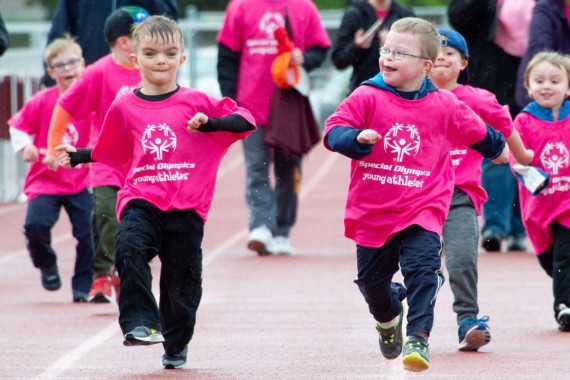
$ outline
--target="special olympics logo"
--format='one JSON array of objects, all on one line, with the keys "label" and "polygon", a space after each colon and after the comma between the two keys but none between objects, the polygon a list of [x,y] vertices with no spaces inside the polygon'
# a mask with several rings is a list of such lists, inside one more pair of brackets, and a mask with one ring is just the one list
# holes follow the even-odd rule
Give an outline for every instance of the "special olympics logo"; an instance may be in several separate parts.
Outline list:
[{"label": "special olympics logo", "polygon": [[568,166],[570,155],[568,150],[565,145],[561,141],[556,143],[547,143],[544,148],[541,154],[540,158],[543,165],[546,170],[550,173],[556,175],[560,168]]},{"label": "special olympics logo", "polygon": [[155,154],[155,160],[163,160],[163,154],[167,152],[173,152],[176,148],[176,136],[170,127],[164,123],[156,126],[154,125],[148,125],[143,134],[142,141],[143,150],[145,154]]},{"label": "special olympics logo", "polygon": [[65,134],[63,138],[63,144],[67,144],[69,145],[76,146],[79,139],[79,134],[76,128],[73,124],[69,123],[67,128]]},{"label": "special olympics logo", "polygon": [[270,39],[274,39],[274,30],[280,27],[285,27],[284,17],[279,13],[268,12],[264,14],[260,20],[259,25],[260,30],[266,33]]},{"label": "special olympics logo", "polygon": [[420,145],[420,137],[417,128],[413,125],[404,125],[397,122],[386,134],[383,139],[384,141],[384,150],[397,155],[395,159],[398,163],[403,161],[404,156],[410,156],[413,151],[414,156],[418,153]]}]

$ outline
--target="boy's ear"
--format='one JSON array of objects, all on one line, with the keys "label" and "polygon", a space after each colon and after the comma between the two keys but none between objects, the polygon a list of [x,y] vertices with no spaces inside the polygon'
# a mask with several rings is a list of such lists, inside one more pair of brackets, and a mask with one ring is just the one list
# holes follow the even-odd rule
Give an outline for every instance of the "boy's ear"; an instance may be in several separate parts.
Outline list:
[{"label": "boy's ear", "polygon": [[461,63],[461,71],[465,69],[466,67],[467,69],[468,64],[468,60],[462,58]]},{"label": "boy's ear", "polygon": [[422,71],[427,75],[431,69],[432,69],[434,64],[433,63],[431,60],[425,59],[424,58],[423,69]]},{"label": "boy's ear", "polygon": [[51,69],[48,65],[47,70],[47,72],[50,77],[55,81],[56,81],[56,77],[54,75],[53,69]]},{"label": "boy's ear", "polygon": [[129,54],[129,57],[128,57],[130,61],[134,66],[138,68],[137,64],[138,64],[137,58],[135,54],[133,53]]}]

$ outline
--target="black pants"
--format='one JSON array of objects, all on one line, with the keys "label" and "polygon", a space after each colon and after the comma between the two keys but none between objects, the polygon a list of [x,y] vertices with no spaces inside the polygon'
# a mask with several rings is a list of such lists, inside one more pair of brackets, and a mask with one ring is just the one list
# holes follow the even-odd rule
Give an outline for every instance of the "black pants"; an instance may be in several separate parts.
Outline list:
[{"label": "black pants", "polygon": [[538,255],[538,260],[541,266],[553,280],[554,308],[554,314],[555,318],[558,316],[560,303],[570,307],[570,229],[558,223],[554,222],[551,226],[553,234],[553,245],[546,251]]},{"label": "black pants", "polygon": [[[119,303],[119,323],[124,334],[136,327],[142,325],[162,331],[165,339],[164,348],[167,353],[172,354],[180,352],[189,342],[193,335],[197,310],[202,296],[202,252],[201,247],[204,225],[203,220],[192,210],[182,210],[162,211],[144,201],[135,200],[124,210],[117,232],[115,260],[121,279],[121,287]],[[161,261],[160,288],[160,304],[158,308],[152,292],[152,277],[149,261],[158,255]]]},{"label": "black pants", "polygon": [[[368,305],[370,312],[378,322],[387,322],[401,313],[401,302],[404,298],[408,298],[407,328],[406,335],[409,336],[424,332],[429,335],[433,325],[435,300],[438,292],[444,281],[442,271],[441,254],[442,244],[439,236],[418,226],[414,225],[400,232],[381,247],[376,248],[357,246],[357,256],[358,276],[355,282],[358,286]],[[405,286],[392,281],[393,276],[398,270],[400,264]]]}]

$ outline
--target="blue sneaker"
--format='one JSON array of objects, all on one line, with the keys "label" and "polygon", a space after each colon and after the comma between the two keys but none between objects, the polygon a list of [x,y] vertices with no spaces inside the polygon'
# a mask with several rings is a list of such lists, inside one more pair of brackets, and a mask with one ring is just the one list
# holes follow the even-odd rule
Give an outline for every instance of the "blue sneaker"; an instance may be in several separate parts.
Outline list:
[{"label": "blue sneaker", "polygon": [[165,353],[162,358],[162,364],[165,369],[174,369],[182,367],[186,363],[188,350],[188,346],[184,346],[186,347],[179,353],[170,354]]},{"label": "blue sneaker", "polygon": [[460,322],[458,332],[459,338],[459,351],[476,351],[481,347],[489,343],[491,339],[490,329],[486,322],[490,319],[487,315],[478,320],[476,317]]}]

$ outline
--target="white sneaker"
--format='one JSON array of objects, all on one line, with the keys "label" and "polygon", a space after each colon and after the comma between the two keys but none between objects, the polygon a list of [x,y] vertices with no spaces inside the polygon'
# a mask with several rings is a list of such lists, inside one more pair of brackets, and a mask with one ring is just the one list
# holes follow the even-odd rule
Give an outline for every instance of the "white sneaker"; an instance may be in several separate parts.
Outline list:
[{"label": "white sneaker", "polygon": [[275,254],[286,255],[292,255],[294,252],[289,240],[289,238],[284,236],[276,236],[274,239],[274,252]]},{"label": "white sneaker", "polygon": [[257,252],[261,256],[272,254],[273,250],[274,241],[272,233],[267,226],[263,225],[252,230],[249,235],[247,247],[252,250]]}]

